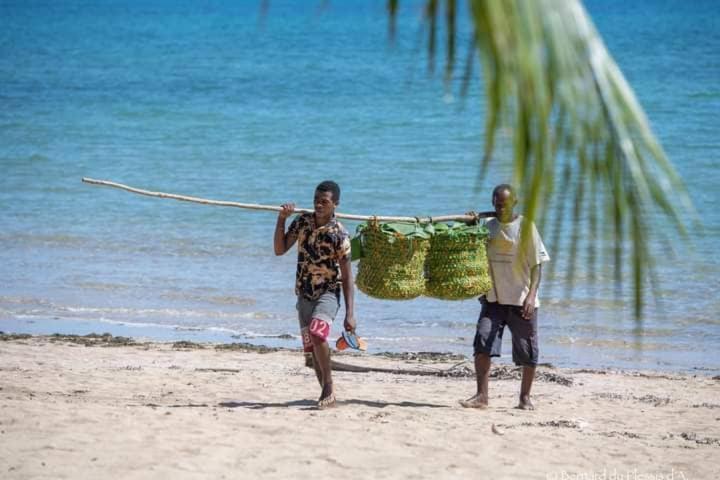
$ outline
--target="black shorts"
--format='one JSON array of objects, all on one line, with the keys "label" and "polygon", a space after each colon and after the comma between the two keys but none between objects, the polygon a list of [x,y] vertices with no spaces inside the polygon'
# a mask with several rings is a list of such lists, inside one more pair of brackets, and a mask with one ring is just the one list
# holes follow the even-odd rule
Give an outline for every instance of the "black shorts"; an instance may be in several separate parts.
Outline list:
[{"label": "black shorts", "polygon": [[497,357],[501,355],[502,337],[505,325],[509,327],[512,337],[512,353],[513,361],[516,365],[529,366],[536,366],[538,362],[538,346],[537,323],[538,309],[535,309],[531,319],[522,318],[522,307],[511,305],[505,305],[497,303],[483,302],[474,340],[474,354],[486,354],[492,357]]}]

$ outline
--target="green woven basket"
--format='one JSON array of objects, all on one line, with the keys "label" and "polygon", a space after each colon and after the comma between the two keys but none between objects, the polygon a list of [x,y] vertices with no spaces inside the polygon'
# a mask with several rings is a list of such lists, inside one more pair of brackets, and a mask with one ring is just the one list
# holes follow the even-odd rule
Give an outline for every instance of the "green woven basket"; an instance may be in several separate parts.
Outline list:
[{"label": "green woven basket", "polygon": [[447,300],[460,300],[475,297],[486,293],[492,288],[492,284],[488,269],[486,250],[488,231],[484,225],[468,225],[461,223],[454,223],[450,225],[442,224],[434,224],[435,232],[431,240],[430,248],[425,261],[425,295],[431,297]]},{"label": "green woven basket", "polygon": [[363,251],[359,262],[356,283],[359,290],[374,298],[396,300],[405,300],[415,298],[423,294],[425,289],[425,280],[423,276],[425,259],[429,246],[430,235],[418,224],[380,224],[376,222],[369,222],[358,227],[358,237]]}]

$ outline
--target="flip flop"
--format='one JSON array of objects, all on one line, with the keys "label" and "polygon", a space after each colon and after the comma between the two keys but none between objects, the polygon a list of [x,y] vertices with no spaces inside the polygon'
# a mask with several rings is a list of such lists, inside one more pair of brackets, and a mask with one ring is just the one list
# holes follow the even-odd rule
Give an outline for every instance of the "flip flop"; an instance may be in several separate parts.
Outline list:
[{"label": "flip flop", "polygon": [[343,331],[342,336],[338,338],[336,342],[336,346],[337,350],[341,351],[350,348],[363,351],[367,350],[367,342],[363,339],[359,337],[353,332]]}]

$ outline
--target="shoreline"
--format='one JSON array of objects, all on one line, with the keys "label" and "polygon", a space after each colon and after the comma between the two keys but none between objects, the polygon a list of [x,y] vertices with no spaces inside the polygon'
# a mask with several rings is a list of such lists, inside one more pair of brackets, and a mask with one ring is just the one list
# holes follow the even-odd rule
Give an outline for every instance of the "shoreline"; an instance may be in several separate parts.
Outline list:
[{"label": "shoreline", "polygon": [[[68,334],[56,333],[38,335],[0,331],[0,342],[20,340],[39,340],[53,342],[67,342],[87,346],[95,346],[112,347],[121,346],[151,348],[163,346],[178,350],[210,349],[232,351],[243,353],[267,353],[284,352],[302,354],[301,347],[294,348],[239,341],[230,343],[210,342],[198,342],[186,340],[160,341],[149,339],[136,339],[131,337],[115,336],[110,333]],[[715,371],[700,368],[696,371],[690,372],[672,370],[646,369],[631,369],[611,367],[562,367],[546,362],[539,362],[538,371],[545,369],[566,371],[572,373],[606,374],[610,373],[623,375],[668,378],[690,376],[700,376],[720,380],[720,375],[715,375]],[[375,352],[355,352],[351,350],[338,353],[331,344],[332,355],[348,358],[357,357],[374,357],[392,360],[426,362],[453,362],[457,365],[469,364],[472,368],[472,360],[469,356],[448,352],[423,351],[415,352],[408,351],[398,352],[387,351]],[[492,369],[510,370],[519,372],[520,368],[509,362],[493,358]],[[473,379],[475,374],[466,370],[464,374],[455,374]]]},{"label": "shoreline", "polygon": [[[173,345],[177,344],[178,348],[212,347],[233,349],[251,352],[256,351],[264,353],[277,351],[300,352],[299,338],[290,334],[282,334],[257,337],[231,336],[218,340],[197,339],[193,340],[185,338],[193,331],[182,331],[173,339],[159,339],[154,337],[117,335],[112,328],[102,330],[103,334],[92,330],[88,333],[68,333],[72,332],[88,332],[84,329],[73,329],[50,333],[11,332],[0,329],[0,341],[16,338],[42,338],[83,342],[101,337],[111,337],[110,343],[118,343],[118,339],[125,339],[119,343],[132,344],[158,344]],[[537,367],[561,368],[572,371],[588,373],[615,372],[654,375],[680,375],[714,377],[720,378],[720,369],[698,366],[689,369],[667,365],[643,366],[646,368],[630,368],[619,366],[572,365],[566,366],[541,361]],[[373,356],[404,360],[453,360],[458,362],[465,361],[472,363],[472,356],[450,351],[382,351],[358,352],[346,351],[340,355],[350,355]],[[493,359],[493,367],[513,368],[513,364],[509,354],[509,345],[502,357]],[[295,348],[287,346],[288,340],[298,344]],[[329,342],[334,355],[338,353],[334,349],[334,342]],[[133,331],[132,324],[123,324],[128,330]],[[98,326],[97,321],[88,325]]]},{"label": "shoreline", "polygon": [[301,352],[289,350],[255,350],[251,347],[226,348],[154,342],[130,344],[120,337],[89,337],[2,337],[0,348],[2,383],[0,390],[0,470],[5,478],[237,478],[313,478],[320,474],[346,478],[473,478],[484,471],[498,478],[596,478],[604,472],[635,472],[636,478],[712,478],[717,474],[716,456],[720,449],[720,404],[717,397],[720,378],[697,376],[539,367],[532,393],[537,411],[517,410],[518,372],[501,364],[495,367],[490,383],[490,407],[486,410],[463,409],[456,403],[474,392],[472,370],[452,359],[408,359],[340,353],[333,358],[368,370],[333,372],[339,406],[319,411],[315,406],[319,389],[311,369],[305,368]]}]

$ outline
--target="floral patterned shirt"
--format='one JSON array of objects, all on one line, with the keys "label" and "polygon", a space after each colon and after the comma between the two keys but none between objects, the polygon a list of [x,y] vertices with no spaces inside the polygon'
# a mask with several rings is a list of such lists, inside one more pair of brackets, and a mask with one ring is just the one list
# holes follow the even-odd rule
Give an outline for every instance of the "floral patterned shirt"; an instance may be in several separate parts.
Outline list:
[{"label": "floral patterned shirt", "polygon": [[288,235],[296,236],[298,243],[298,255],[295,294],[310,300],[317,300],[324,292],[332,292],[339,298],[342,285],[342,281],[340,269],[340,261],[350,257],[350,237],[343,225],[333,216],[327,224],[317,227],[315,221],[315,215],[311,213],[304,213],[296,217],[290,225]]}]

